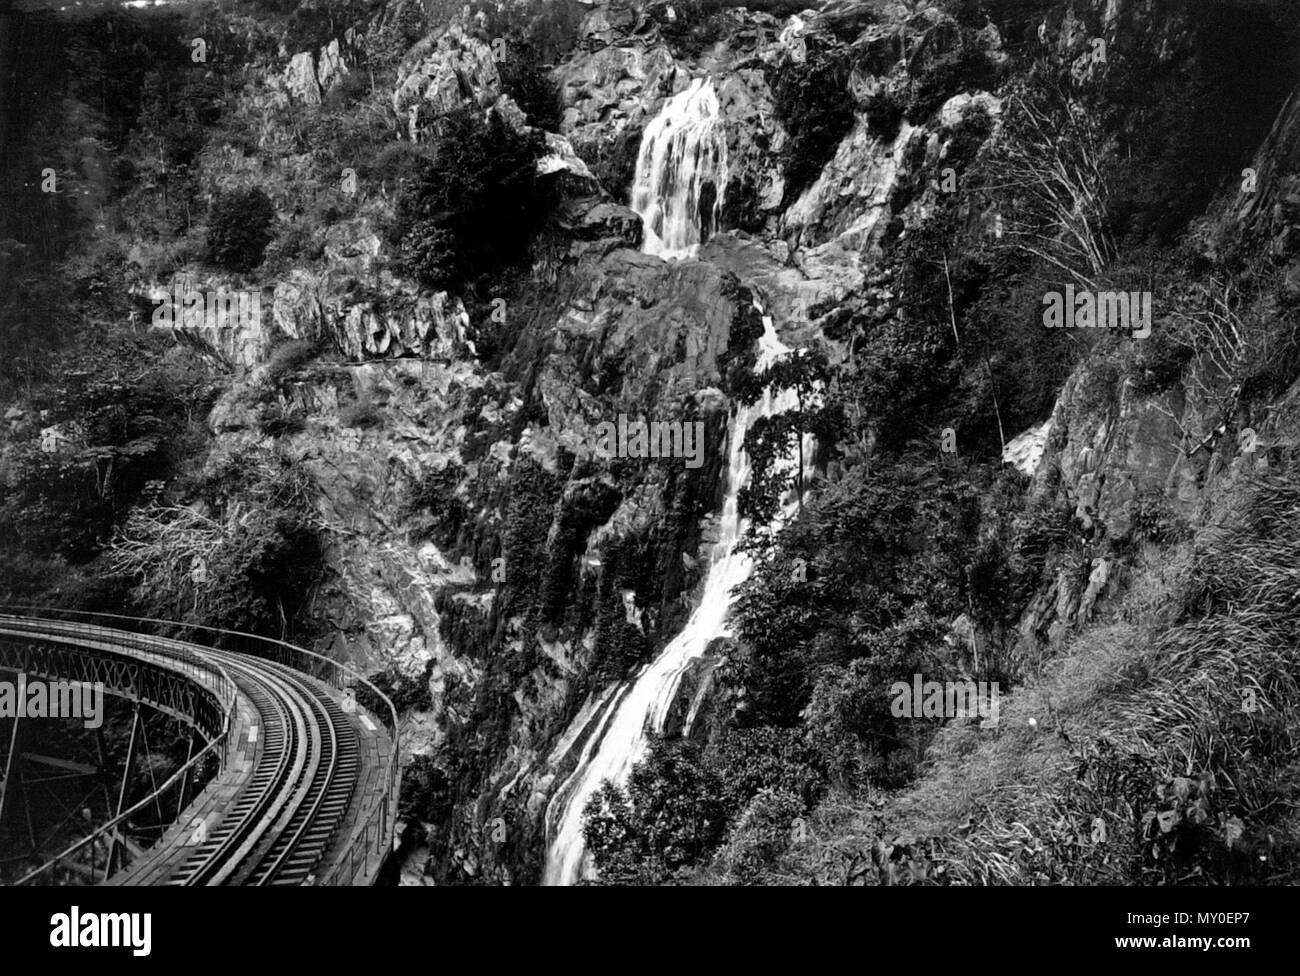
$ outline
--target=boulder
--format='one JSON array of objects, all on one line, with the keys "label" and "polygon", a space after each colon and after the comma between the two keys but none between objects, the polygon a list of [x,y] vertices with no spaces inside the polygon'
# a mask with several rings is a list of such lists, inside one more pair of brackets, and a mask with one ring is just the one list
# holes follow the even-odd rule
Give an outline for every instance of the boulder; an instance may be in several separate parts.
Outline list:
[{"label": "boulder", "polygon": [[595,196],[570,201],[562,210],[560,216],[561,223],[572,236],[579,240],[588,241],[614,239],[627,248],[639,249],[642,243],[643,225],[641,218],[636,212],[625,206],[601,200]]},{"label": "boulder", "polygon": [[542,176],[554,176],[561,173],[570,185],[586,187],[589,191],[599,191],[599,183],[584,161],[578,157],[569,141],[562,136],[552,133],[544,133],[548,152],[537,161],[537,173]]}]

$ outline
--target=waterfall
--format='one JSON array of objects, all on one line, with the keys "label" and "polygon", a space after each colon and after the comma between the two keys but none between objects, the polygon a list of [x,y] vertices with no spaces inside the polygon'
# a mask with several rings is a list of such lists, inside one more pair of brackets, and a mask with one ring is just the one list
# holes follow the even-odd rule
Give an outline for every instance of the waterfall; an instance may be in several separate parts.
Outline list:
[{"label": "waterfall", "polygon": [[[646,754],[650,733],[661,733],[685,672],[715,638],[730,635],[728,615],[735,590],[748,579],[753,568],[751,558],[737,548],[747,526],[739,514],[739,493],[750,477],[750,460],[743,449],[745,434],[759,418],[792,410],[798,403],[791,389],[774,395],[770,389],[754,405],[738,408],[729,436],[729,454],[723,504],[716,541],[711,546],[701,600],[680,633],[631,679],[588,703],[562,739],[551,760],[553,766],[565,761],[580,736],[586,736],[573,773],[553,792],[544,817],[549,844],[544,879],[548,885],[571,884],[591,873],[583,832],[583,815],[588,801],[606,779],[623,787],[633,767]],[[670,99],[645,130],[637,164],[632,206],[645,221],[645,252],[668,258],[690,258],[717,222],[726,175],[726,146],[720,125],[718,100],[711,81],[697,79],[688,89]],[[778,339],[772,320],[757,300],[753,301],[764,325],[756,368],[760,372],[790,351]],[[788,517],[799,500],[788,497],[780,518]],[[795,457],[776,462],[789,471],[798,465]],[[689,725],[699,706],[699,700],[691,702]]]},{"label": "waterfall", "polygon": [[[731,431],[724,504],[700,602],[681,632],[655,659],[612,696],[607,696],[598,714],[582,723],[591,730],[574,772],[553,795],[546,814],[547,835],[551,838],[545,870],[546,885],[571,884],[590,874],[590,866],[586,864],[583,814],[588,800],[607,779],[624,786],[633,766],[644,757],[648,744],[648,730],[660,733],[684,673],[716,637],[731,635],[726,618],[736,589],[748,579],[753,567],[750,557],[736,548],[747,526],[738,511],[738,495],[749,478],[750,462],[743,449],[745,433],[758,418],[792,410],[798,402],[790,389],[775,395],[769,390],[752,406],[739,408]],[[759,372],[789,351],[778,339],[770,316],[763,315],[764,333],[760,341]],[[790,497],[780,518],[788,517],[798,501]],[[787,457],[783,466],[791,470],[798,461]]]},{"label": "waterfall", "polygon": [[717,227],[727,175],[727,148],[721,124],[719,102],[711,79],[696,79],[687,89],[669,99],[654,120],[645,128],[638,157],[632,196],[632,208],[642,217],[644,226],[644,252],[667,258],[692,258],[710,231]]}]

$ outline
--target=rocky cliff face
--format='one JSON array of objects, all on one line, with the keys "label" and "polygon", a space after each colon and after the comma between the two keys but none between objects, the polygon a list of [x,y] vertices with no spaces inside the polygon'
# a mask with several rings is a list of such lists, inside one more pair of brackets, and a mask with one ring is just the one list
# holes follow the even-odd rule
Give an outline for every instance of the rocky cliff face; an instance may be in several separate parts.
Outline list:
[{"label": "rocky cliff face", "polygon": [[[313,474],[330,532],[330,578],[316,604],[336,643],[376,672],[393,670],[428,693],[404,718],[404,750],[415,758],[449,747],[458,758],[450,813],[435,850],[420,850],[430,873],[447,880],[530,882],[538,877],[545,800],[580,744],[563,738],[571,720],[612,694],[614,676],[665,643],[680,623],[700,573],[680,560],[710,537],[730,402],[728,368],[751,354],[758,331],[751,295],[760,293],[791,346],[816,336],[839,358],[848,355],[833,326],[849,310],[891,316],[896,295],[878,267],[887,244],[931,214],[940,191],[932,182],[976,115],[998,122],[1003,104],[976,85],[883,132],[872,106],[906,91],[910,78],[955,53],[957,24],[937,8],[861,3],[785,19],[730,7],[707,43],[686,46],[675,38],[667,6],[616,1],[592,4],[580,28],[581,46],[552,69],[563,117],[541,170],[563,188],[551,256],[533,269],[536,300],[502,310],[511,336],[491,368],[478,357],[474,338],[487,323],[450,294],[424,291],[386,267],[378,229],[391,214],[391,201],[377,194],[330,228],[321,258],[285,269],[269,291],[266,317],[255,329],[230,332],[223,354],[250,370],[210,417],[219,457],[273,440]],[[1218,479],[1243,473],[1228,429],[1189,455],[1186,432],[1213,436],[1222,419],[1177,384],[1154,397],[1110,386],[1087,365],[1071,377],[1037,442],[1018,458],[1034,472],[1036,491],[1070,507],[1095,554],[1036,593],[1014,639],[1016,654],[1032,658],[1088,617],[1121,577],[1111,543],[1130,537],[1141,500],[1158,495],[1179,519],[1196,519]],[[722,197],[730,218],[694,261],[669,262],[641,253],[641,221],[593,176],[598,160],[634,156],[642,130],[669,98],[703,75],[715,78],[730,164]],[[440,116],[463,106],[498,113],[517,128],[530,123],[504,89],[491,39],[459,22],[420,40],[403,58],[390,99],[406,140],[420,143]],[[810,38],[831,44],[844,23],[864,66],[844,82],[854,119],[813,181],[791,195],[781,161],[789,136],[776,117],[773,79],[808,56]],[[710,461],[695,471],[621,465],[594,456],[595,429],[620,415],[703,420]],[[1182,26],[1145,3],[1099,0],[1059,5],[1027,43],[1073,51],[1099,35],[1177,50]],[[1235,205],[1244,223],[1264,223],[1288,248],[1295,232],[1289,159],[1299,116],[1289,108],[1260,161],[1263,191]],[[290,98],[313,105],[348,71],[345,42],[299,54],[252,99]],[[276,346],[292,340],[332,349],[336,362],[308,365],[279,380],[277,410],[303,418],[299,433],[266,433],[256,401]],[[542,619],[523,613],[523,596],[544,583],[558,586]],[[991,24],[979,37],[986,63],[1002,65],[1007,42]],[[1260,431],[1280,438],[1286,405]],[[713,660],[686,687],[708,689]],[[969,221],[988,219],[975,203]]]},{"label": "rocky cliff face", "polygon": [[[1240,389],[1212,390],[1202,381],[1206,342],[1187,369],[1156,392],[1116,378],[1113,363],[1090,359],[1078,367],[1063,388],[1051,417],[1024,444],[1009,446],[1008,457],[1023,450],[1035,494],[1071,512],[1091,554],[1081,565],[1064,568],[1035,598],[1019,624],[1013,652],[1028,659],[1040,659],[1094,616],[1099,600],[1122,591],[1128,560],[1121,553],[1155,518],[1184,532],[1213,521],[1245,480],[1282,469],[1292,455],[1295,440],[1277,420],[1294,412],[1297,387],[1281,387],[1265,406],[1246,402]],[[1295,230],[1300,210],[1289,204],[1300,121],[1294,94],[1287,101],[1243,177],[1217,199],[1198,236],[1207,266],[1221,260],[1224,240],[1247,241],[1294,268]],[[1112,2],[1073,5],[1046,23],[1049,37],[1055,24],[1061,50],[1076,50],[1080,39],[1101,37],[1115,44],[1139,39],[1169,61],[1187,47],[1189,28],[1185,17],[1152,4]],[[1278,291],[1265,291],[1241,317],[1257,317],[1266,331],[1286,332],[1281,309],[1290,296],[1288,270]],[[1173,313],[1155,329],[1173,331],[1177,312]],[[1251,354],[1240,348],[1234,355],[1247,359]]]},{"label": "rocky cliff face", "polygon": [[[997,111],[988,94],[956,98],[933,119],[881,139],[860,115],[817,180],[793,200],[787,198],[780,158],[787,134],[775,117],[770,79],[804,51],[802,34],[825,26],[730,9],[714,43],[690,53],[672,45],[660,29],[665,10],[597,3],[582,24],[584,47],[553,70],[564,110],[555,155],[562,158],[634,148],[646,123],[696,76],[715,77],[731,163],[722,199],[742,201],[748,233],[718,234],[693,262],[666,262],[639,252],[640,219],[604,194],[570,196],[561,213],[568,250],[551,271],[553,300],[521,326],[500,372],[486,373],[464,344],[474,330],[461,305],[443,295],[422,295],[374,265],[380,244],[365,216],[333,227],[323,269],[294,269],[275,289],[272,323],[288,338],[330,341],[351,365],[307,370],[293,381],[289,405],[309,417],[307,430],[290,441],[318,481],[335,535],[333,582],[321,593],[320,614],[376,669],[391,667],[428,686],[431,707],[406,715],[406,748],[416,757],[496,728],[475,778],[478,799],[459,801],[428,866],[439,878],[501,882],[533,880],[543,844],[540,811],[580,744],[559,738],[577,711],[592,708],[615,687],[599,656],[610,652],[603,608],[614,602],[636,624],[624,637],[648,652],[663,644],[680,624],[701,569],[683,571],[678,552],[697,552],[710,536],[727,415],[726,366],[757,334],[747,287],[759,289],[790,342],[819,335],[818,322],[843,303],[871,302],[867,278],[889,222],[906,217],[894,189],[939,158],[970,105]],[[525,125],[501,85],[489,42],[455,26],[419,42],[405,57],[391,101],[414,142],[439,115],[468,103]],[[685,478],[611,470],[590,457],[595,426],[619,415],[702,418],[708,431],[710,463]],[[546,489],[526,515],[550,539],[524,573],[553,572],[557,560],[574,560],[579,606],[535,631],[511,610],[517,585],[511,559],[511,495],[536,477]],[[476,516],[450,537],[430,538],[408,504],[409,492],[437,472],[445,472],[448,496]],[[935,57],[950,23],[936,16],[919,24],[885,20],[864,41],[878,51],[882,86],[906,37],[927,39]],[[614,567],[599,565],[610,544],[635,547],[647,586],[605,596]],[[224,405],[213,417],[233,451],[258,434]],[[376,277],[385,303],[349,302],[342,283]],[[349,428],[345,416],[354,402],[374,404],[383,419],[371,428]],[[577,538],[564,538],[571,510],[600,501]],[[501,698],[502,660],[509,660],[509,695]]]}]

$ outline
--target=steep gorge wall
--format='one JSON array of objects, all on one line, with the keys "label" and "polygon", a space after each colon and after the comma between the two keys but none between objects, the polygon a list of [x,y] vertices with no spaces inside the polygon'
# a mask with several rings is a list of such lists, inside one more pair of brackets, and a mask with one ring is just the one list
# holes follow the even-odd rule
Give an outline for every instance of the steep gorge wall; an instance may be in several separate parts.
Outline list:
[{"label": "steep gorge wall", "polygon": [[[1114,0],[1045,4],[1041,34],[1004,37],[991,23],[978,32],[978,54],[994,74],[940,86],[933,103],[891,129],[878,119],[882,99],[906,99],[916,80],[961,52],[955,19],[932,5],[849,3],[790,19],[728,7],[705,42],[683,42],[661,5],[619,2],[590,5],[577,48],[552,69],[563,111],[541,168],[563,200],[532,267],[494,324],[482,303],[419,287],[390,268],[382,235],[394,212],[389,192],[363,185],[349,215],[330,224],[319,256],[297,258],[264,283],[267,311],[260,329],[224,331],[221,352],[242,370],[208,420],[215,438],[209,465],[270,445],[312,475],[326,532],[328,573],[311,610],[330,636],[324,646],[395,682],[406,698],[402,747],[414,761],[417,807],[438,813],[425,845],[416,837],[410,872],[452,882],[527,883],[539,879],[545,801],[581,745],[564,734],[680,628],[703,574],[697,559],[715,530],[734,369],[751,366],[760,326],[751,299],[759,294],[789,345],[821,344],[838,363],[850,357],[847,318],[892,319],[900,310],[888,259],[941,205],[935,179],[969,139],[969,121],[1001,116],[997,71],[1040,52],[1075,53],[1097,36],[1175,54],[1187,40],[1181,16],[1159,4]],[[1122,555],[1112,545],[1131,536],[1138,501],[1156,493],[1182,518],[1199,518],[1218,486],[1269,459],[1238,457],[1238,429],[1254,423],[1265,443],[1287,451],[1292,396],[1223,422],[1176,383],[1154,395],[1114,384],[1090,361],[1068,380],[1047,428],[1034,490],[1069,508],[1089,536],[1090,556],[1037,591],[1015,635],[991,635],[1026,660],[1044,655],[1123,583]],[[622,203],[642,131],[668,99],[705,75],[716,82],[730,163],[722,227],[693,261],[669,262],[641,253],[641,220]],[[319,104],[348,77],[349,37],[317,51],[292,54],[249,88],[235,110],[263,151],[260,158],[228,148],[204,160],[201,178],[212,191],[259,182],[287,216],[305,185],[324,147],[302,148],[276,112]],[[468,22],[429,34],[402,57],[388,101],[397,121],[394,143],[427,141],[439,117],[466,104],[524,127],[529,120],[503,87],[490,42]],[[820,49],[852,48],[860,67],[840,82],[853,118],[814,178],[795,191],[781,162],[790,137],[776,116],[775,78]],[[707,460],[699,469],[603,460],[592,451],[597,425],[620,416],[703,422]],[[1297,112],[1291,103],[1258,161],[1262,191],[1223,206],[1285,251],[1296,237],[1291,186]],[[981,227],[992,217],[984,200],[961,200],[966,226]],[[275,356],[290,341],[316,352],[283,370]],[[503,325],[500,348],[483,357],[474,348],[491,324]],[[1184,431],[1213,435],[1206,449],[1187,455]],[[239,283],[207,272],[191,279],[201,289]],[[298,430],[275,427],[272,417],[296,417]],[[146,282],[146,297],[171,283]]]}]

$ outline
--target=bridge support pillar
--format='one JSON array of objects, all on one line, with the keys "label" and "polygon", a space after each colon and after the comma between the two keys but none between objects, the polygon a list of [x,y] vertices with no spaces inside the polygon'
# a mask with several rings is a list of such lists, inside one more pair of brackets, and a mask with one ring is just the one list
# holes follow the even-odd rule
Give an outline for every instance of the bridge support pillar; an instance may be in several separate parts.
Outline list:
[{"label": "bridge support pillar", "polygon": [[108,818],[112,816],[113,806],[111,791],[111,777],[103,734],[102,727],[95,732],[96,752],[99,769],[99,777],[103,793],[105,817]]},{"label": "bridge support pillar", "polygon": [[[140,705],[136,701],[133,707],[133,718],[127,754],[123,770],[116,810],[112,817],[120,816],[125,806],[129,788],[129,779],[135,756],[138,738],[141,726]],[[119,843],[120,831],[112,831],[106,866],[105,877],[111,876],[117,868],[116,861]]]},{"label": "bridge support pillar", "polygon": [[[186,805],[186,800],[190,783],[190,772],[187,768],[179,785],[176,818],[179,819]],[[185,762],[187,766],[193,756],[197,734],[196,730],[191,727],[188,743]]]},{"label": "bridge support pillar", "polygon": [[0,772],[0,825],[3,824],[7,810],[12,801],[11,797],[14,790],[20,788],[18,781],[19,770],[18,765],[21,754],[20,741],[23,731],[22,718],[14,717],[10,741],[6,750],[4,767]]}]

